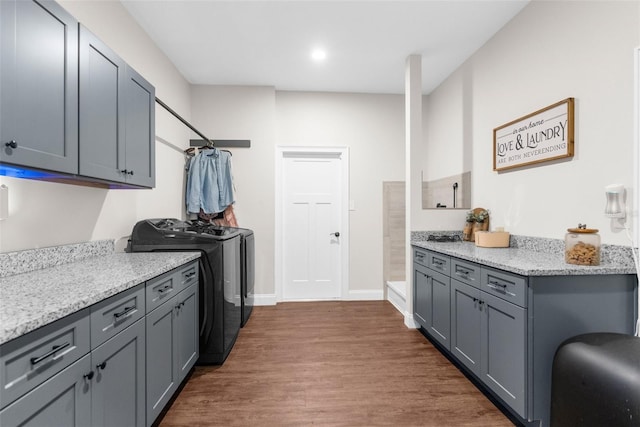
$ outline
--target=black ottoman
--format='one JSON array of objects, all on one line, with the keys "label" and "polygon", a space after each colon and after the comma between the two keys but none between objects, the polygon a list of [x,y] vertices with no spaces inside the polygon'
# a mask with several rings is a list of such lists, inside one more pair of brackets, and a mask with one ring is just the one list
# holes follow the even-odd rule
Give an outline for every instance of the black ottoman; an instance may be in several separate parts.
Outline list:
[{"label": "black ottoman", "polygon": [[591,333],[570,338],[561,344],[555,354],[552,371],[551,422],[552,427],[592,426],[597,427],[609,427],[640,426],[640,338],[629,335],[612,333]]}]

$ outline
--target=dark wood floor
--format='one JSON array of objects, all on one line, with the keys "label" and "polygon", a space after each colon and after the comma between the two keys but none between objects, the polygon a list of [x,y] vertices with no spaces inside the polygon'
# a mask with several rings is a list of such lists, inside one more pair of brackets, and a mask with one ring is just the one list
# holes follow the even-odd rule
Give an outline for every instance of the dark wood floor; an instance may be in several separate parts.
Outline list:
[{"label": "dark wood floor", "polygon": [[242,329],[234,348],[223,366],[196,367],[191,377],[162,420],[159,426],[310,426],[469,426],[496,427],[513,425],[477,388],[417,331],[406,328],[400,313],[387,301],[355,302],[280,303],[276,306],[256,307],[246,327]]}]

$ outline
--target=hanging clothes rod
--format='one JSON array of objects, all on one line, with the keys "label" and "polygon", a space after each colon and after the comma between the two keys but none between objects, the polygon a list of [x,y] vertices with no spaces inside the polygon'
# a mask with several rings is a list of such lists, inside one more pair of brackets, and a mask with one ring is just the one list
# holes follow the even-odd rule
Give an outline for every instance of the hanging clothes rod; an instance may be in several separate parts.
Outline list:
[{"label": "hanging clothes rod", "polygon": [[205,136],[188,122],[176,112],[172,109],[165,103],[156,97],[155,101],[164,108],[175,117],[190,129],[206,141],[208,147],[214,147],[214,142]]}]

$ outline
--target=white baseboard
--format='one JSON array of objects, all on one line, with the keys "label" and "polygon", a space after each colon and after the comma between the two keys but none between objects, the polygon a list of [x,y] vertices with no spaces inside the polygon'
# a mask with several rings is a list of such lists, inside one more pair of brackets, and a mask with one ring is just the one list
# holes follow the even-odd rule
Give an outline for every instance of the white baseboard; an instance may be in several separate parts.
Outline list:
[{"label": "white baseboard", "polygon": [[[384,300],[383,291],[381,290],[353,290],[342,300],[351,301],[357,301],[380,300]],[[275,305],[279,302],[275,294],[254,294],[254,306],[266,306]]]},{"label": "white baseboard", "polygon": [[255,294],[254,297],[254,305],[257,306],[267,306],[276,305],[277,303],[277,299],[275,294]]},{"label": "white baseboard", "polygon": [[414,319],[413,315],[411,313],[405,312],[404,315],[404,324],[410,329],[418,329],[420,326]]},{"label": "white baseboard", "polygon": [[384,300],[384,294],[383,290],[350,290],[346,300],[357,301],[367,301],[380,300]]},{"label": "white baseboard", "polygon": [[386,281],[387,293],[387,299],[396,309],[402,313],[406,311],[407,304],[406,303],[406,292],[405,287],[406,285],[404,281],[398,281],[394,282],[390,281]]}]

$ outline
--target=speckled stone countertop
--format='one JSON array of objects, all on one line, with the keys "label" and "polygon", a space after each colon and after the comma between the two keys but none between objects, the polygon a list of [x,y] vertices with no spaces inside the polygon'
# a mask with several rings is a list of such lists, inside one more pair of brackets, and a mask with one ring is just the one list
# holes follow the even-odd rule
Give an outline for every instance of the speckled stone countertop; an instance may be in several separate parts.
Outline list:
[{"label": "speckled stone countertop", "polygon": [[152,253],[114,253],[87,258],[74,262],[0,278],[0,344],[6,342],[105,299],[195,259],[199,258],[200,252],[154,252]]},{"label": "speckled stone countertop", "polygon": [[446,232],[412,232],[411,245],[444,254],[526,276],[592,275],[623,274],[636,274],[631,247],[608,245],[601,245],[601,262],[599,266],[583,266],[567,264],[564,259],[564,242],[558,239],[535,238],[511,235],[510,248],[490,248],[476,247],[474,243],[461,241],[450,243],[427,241],[427,234],[453,234]]}]

